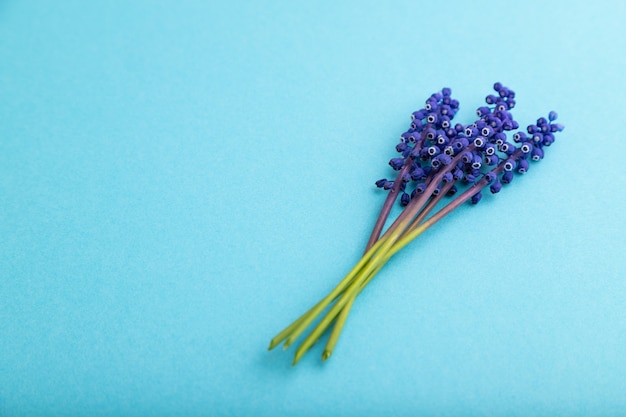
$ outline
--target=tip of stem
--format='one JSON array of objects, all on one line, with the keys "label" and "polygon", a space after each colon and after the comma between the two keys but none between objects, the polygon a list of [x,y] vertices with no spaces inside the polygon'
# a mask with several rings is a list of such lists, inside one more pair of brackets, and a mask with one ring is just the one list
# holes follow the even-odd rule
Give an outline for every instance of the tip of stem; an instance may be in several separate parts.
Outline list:
[{"label": "tip of stem", "polygon": [[332,355],[332,351],[326,350],[325,349],[322,355],[322,360],[324,361],[328,360],[331,356]]},{"label": "tip of stem", "polygon": [[292,366],[294,366],[299,362],[303,355],[302,353],[298,352],[295,353],[294,359],[292,363]]},{"label": "tip of stem", "polygon": [[279,343],[279,342],[274,339],[272,339],[268,347],[268,351],[270,351],[276,347]]}]

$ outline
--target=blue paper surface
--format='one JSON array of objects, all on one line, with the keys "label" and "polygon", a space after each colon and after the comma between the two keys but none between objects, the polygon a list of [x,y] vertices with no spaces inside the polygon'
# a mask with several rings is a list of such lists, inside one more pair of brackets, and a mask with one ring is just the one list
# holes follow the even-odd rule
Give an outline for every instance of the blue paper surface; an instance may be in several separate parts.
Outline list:
[{"label": "blue paper surface", "polygon": [[[0,9],[0,416],[210,415],[215,416],[517,415],[521,416],[626,415],[626,198],[623,127],[626,105],[625,2],[407,2],[81,1],[47,2],[3,0]],[[477,207],[463,206],[398,255],[357,300],[331,361],[320,362],[322,346],[315,346],[296,368],[290,367],[293,351],[265,351],[271,337],[326,294],[359,258],[385,196],[372,183],[391,174],[387,162],[411,115],[431,93],[449,85],[462,104],[457,119],[468,124],[496,80],[517,91],[515,118],[525,125],[555,109],[566,128],[542,161],[496,196],[486,196]]]}]

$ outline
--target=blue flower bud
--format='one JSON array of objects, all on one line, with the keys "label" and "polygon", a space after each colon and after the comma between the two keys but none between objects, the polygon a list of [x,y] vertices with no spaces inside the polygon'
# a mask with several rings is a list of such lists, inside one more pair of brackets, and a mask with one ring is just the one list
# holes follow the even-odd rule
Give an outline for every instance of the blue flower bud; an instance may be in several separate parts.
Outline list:
[{"label": "blue flower bud", "polygon": [[500,132],[497,132],[492,138],[495,144],[499,146],[506,141],[506,136],[504,133]]},{"label": "blue flower bud", "polygon": [[482,106],[477,109],[476,113],[478,117],[484,117],[491,113],[491,110],[488,108],[490,107]]},{"label": "blue flower bud", "polygon": [[525,133],[520,131],[521,132],[516,132],[513,136],[513,138],[514,142],[519,143],[525,141],[526,141],[527,137]]},{"label": "blue flower bud", "polygon": [[485,142],[485,138],[478,136],[480,137],[475,138],[473,142],[475,147],[480,149],[481,148],[484,146],[485,146],[486,140]]},{"label": "blue flower bud", "polygon": [[537,133],[540,129],[535,125],[528,125],[527,128],[527,132],[532,135],[532,134]]},{"label": "blue flower bud", "polygon": [[473,157],[472,165],[471,165],[473,169],[479,169],[482,165],[482,159],[480,155],[478,154],[474,154]]},{"label": "blue flower bud", "polygon": [[459,101],[454,99],[452,99],[449,104],[453,110],[455,110],[459,108]]},{"label": "blue flower bud", "polygon": [[535,143],[541,143],[543,140],[543,134],[538,132],[537,132],[533,134],[532,139],[534,142]]},{"label": "blue flower bud", "polygon": [[515,152],[516,149],[514,145],[510,143],[506,142],[505,142],[500,145],[500,151],[510,156],[511,155]]},{"label": "blue flower bud", "polygon": [[448,183],[453,181],[453,177],[452,173],[448,172],[443,175],[442,180],[444,183]]},{"label": "blue flower bud", "polygon": [[507,184],[511,183],[514,177],[514,172],[512,171],[506,171],[502,176],[501,181],[503,184]]},{"label": "blue flower bud", "polygon": [[396,145],[396,150],[401,153],[405,151],[408,147],[406,143],[404,142],[400,142],[400,143]]},{"label": "blue flower bud", "polygon": [[525,154],[527,154],[531,152],[533,148],[532,142],[525,142],[521,145],[520,150]]},{"label": "blue flower bud", "polygon": [[442,93],[443,97],[450,97],[451,95],[451,89],[447,87],[445,87],[442,89]]},{"label": "blue flower bud", "polygon": [[[564,130],[564,125],[558,123],[556,124],[551,125],[551,131],[554,132],[560,132]],[[555,130],[552,130],[553,129]]]},{"label": "blue flower bud", "polygon": [[411,123],[411,129],[415,130],[419,130],[421,129],[423,125],[421,120],[419,119],[414,119]]},{"label": "blue flower bud", "polygon": [[548,118],[550,122],[551,122],[557,119],[558,117],[558,115],[556,111],[550,111],[549,114]]},{"label": "blue flower bud", "polygon": [[454,140],[451,144],[451,145],[455,150],[456,151],[461,151],[461,150],[466,148],[469,144],[468,138],[460,137]]},{"label": "blue flower bud", "polygon": [[456,185],[454,185],[447,191],[446,195],[448,196],[452,196],[457,193],[458,190]]},{"label": "blue flower bud", "polygon": [[450,117],[445,115],[441,117],[440,122],[442,128],[447,129],[450,127]]},{"label": "blue flower bud", "polygon": [[517,172],[521,174],[525,174],[528,171],[529,165],[528,161],[525,159],[523,159],[519,161],[518,165]]},{"label": "blue flower bud", "polygon": [[387,181],[387,179],[381,179],[377,181],[375,182],[377,183],[375,183],[378,188],[383,188],[383,187]]},{"label": "blue flower bud", "polygon": [[400,203],[403,206],[407,206],[410,201],[410,196],[405,191],[401,196]]},{"label": "blue flower bud", "polygon": [[495,181],[497,177],[497,175],[493,172],[489,171],[484,177],[488,184],[489,184]]},{"label": "blue flower bud", "polygon": [[473,162],[474,157],[472,153],[470,152],[464,152],[461,157],[461,160],[465,163],[469,163]]},{"label": "blue flower bud", "polygon": [[443,96],[443,94],[439,92],[438,92],[431,94],[431,98],[432,100],[437,102],[442,100]]},{"label": "blue flower bud", "polygon": [[505,162],[504,166],[504,170],[508,172],[508,171],[512,171],[516,168],[517,164],[516,160],[513,159],[509,159]]},{"label": "blue flower bud", "polygon": [[414,131],[410,133],[408,137],[408,142],[414,144],[419,140],[421,136],[419,132],[415,131]]},{"label": "blue flower bud", "polygon": [[490,190],[492,194],[496,194],[496,193],[500,192],[501,188],[502,188],[502,184],[501,182],[496,180],[496,181],[493,182],[490,187]]},{"label": "blue flower bud", "polygon": [[490,105],[492,105],[496,103],[498,99],[495,95],[488,95],[485,99],[486,103]]},{"label": "blue flower bud", "polygon": [[384,185],[383,183],[383,187],[385,190],[389,190],[392,189],[394,185],[394,181],[385,181]]},{"label": "blue flower bud", "polygon": [[411,120],[422,120],[426,117],[427,113],[427,111],[423,109],[412,113],[411,116]]},{"label": "blue flower bud", "polygon": [[459,180],[463,178],[464,174],[462,169],[457,168],[453,171],[452,175],[454,180]]},{"label": "blue flower bud", "polygon": [[496,147],[494,144],[490,143],[489,143],[487,144],[486,144],[483,151],[487,156],[494,155],[496,151]]},{"label": "blue flower bud", "polygon": [[497,155],[493,154],[491,155],[489,155],[485,156],[484,160],[486,165],[491,166],[493,166],[499,163],[499,159]]},{"label": "blue flower bud", "polygon": [[435,157],[431,163],[432,164],[434,168],[434,164],[433,163],[437,160],[441,165],[445,166],[449,165],[451,161],[451,157],[445,154],[439,154],[439,155]]},{"label": "blue flower bud", "polygon": [[533,161],[538,161],[544,158],[544,154],[543,150],[539,147],[534,147],[532,151],[531,152],[531,157]]},{"label": "blue flower bud", "polygon": [[555,140],[553,135],[550,133],[548,133],[543,136],[542,143],[543,146],[550,146],[554,141]]},{"label": "blue flower bud", "polygon": [[430,140],[434,140],[436,136],[436,131],[434,128],[430,127],[425,130],[425,135],[426,139]]},{"label": "blue flower bud", "polygon": [[389,165],[396,171],[401,169],[404,165],[404,159],[402,158],[393,158],[389,161]]},{"label": "blue flower bud", "polygon": [[415,192],[418,194],[423,194],[426,188],[426,184],[424,183],[420,183],[416,185]]},{"label": "blue flower bud", "polygon": [[502,121],[499,117],[495,116],[492,118],[491,118],[489,123],[492,128],[497,131],[501,129],[502,127]]},{"label": "blue flower bud", "polygon": [[409,173],[408,172],[404,172],[401,179],[404,184],[405,184],[411,181],[412,179]]},{"label": "blue flower bud", "polygon": [[427,151],[429,156],[433,157],[437,155],[442,152],[441,151],[440,148],[436,146],[431,146],[427,148]]},{"label": "blue flower bud", "polygon": [[434,191],[433,189],[433,194],[431,195],[435,196],[439,195],[441,191],[441,186],[439,183],[435,189]]},{"label": "blue flower bud", "polygon": [[410,175],[413,180],[417,180],[422,179],[426,177],[425,173],[423,169],[419,167],[415,167],[411,172]]},{"label": "blue flower bud", "polygon": [[498,92],[503,88],[503,86],[501,82],[496,82],[495,84],[494,82],[493,89]]},{"label": "blue flower bud", "polygon": [[477,136],[478,136],[478,129],[477,129],[474,127],[467,127],[465,130],[465,135],[469,138],[473,138]]},{"label": "blue flower bud", "polygon": [[495,132],[493,127],[491,126],[486,126],[481,129],[481,135],[487,138],[489,138],[494,135]]},{"label": "blue flower bud", "polygon": [[479,203],[482,198],[482,194],[483,193],[479,192],[475,194],[471,197],[471,203],[474,204],[474,205]]},{"label": "blue flower bud", "polygon": [[458,132],[463,132],[465,128],[461,123],[457,123],[456,125],[455,123],[454,129]]},{"label": "blue flower bud", "polygon": [[445,147],[450,141],[446,134],[442,132],[442,133],[437,135],[436,139],[436,143],[441,147],[445,148]]},{"label": "blue flower bud", "polygon": [[469,183],[474,183],[476,180],[476,176],[474,174],[470,173],[466,173],[465,177],[465,181]]},{"label": "blue flower bud", "polygon": [[437,122],[438,118],[439,117],[437,113],[431,112],[433,113],[429,113],[426,119],[427,123],[433,124]]}]

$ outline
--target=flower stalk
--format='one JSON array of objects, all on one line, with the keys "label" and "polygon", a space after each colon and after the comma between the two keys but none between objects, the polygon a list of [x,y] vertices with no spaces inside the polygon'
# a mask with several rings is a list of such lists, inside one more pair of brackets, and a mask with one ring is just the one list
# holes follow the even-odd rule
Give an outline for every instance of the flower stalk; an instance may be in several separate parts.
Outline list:
[{"label": "flower stalk", "polygon": [[[466,202],[478,203],[482,197],[482,192],[487,186],[493,195],[501,191],[503,184],[510,183],[515,172],[522,174],[529,169],[528,160],[537,161],[544,157],[544,148],[554,143],[554,133],[563,130],[563,126],[553,122],[558,117],[554,111],[546,118],[538,118],[537,123],[526,127],[530,136],[518,131],[513,136],[513,143],[508,140],[506,132],[518,129],[519,125],[509,112],[515,105],[515,92],[496,82],[494,89],[498,95],[486,96],[487,105],[477,109],[478,120],[468,125],[457,124],[452,126],[451,121],[458,109],[458,101],[452,99],[450,89],[445,88],[428,99],[424,108],[412,114],[411,129],[403,134],[396,148],[403,158],[393,158],[389,163],[398,173],[394,181],[383,179],[376,182],[377,186],[389,191],[372,231],[363,256],[331,292],[272,339],[269,346],[270,350],[284,342],[284,349],[294,343],[316,319],[321,319],[296,350],[293,365],[297,363],[330,328],[330,335],[322,354],[322,360],[328,360],[333,353],[356,298],[393,256],[431,227]],[[381,236],[392,207],[399,195],[404,209]],[[432,215],[436,208],[442,205],[446,196],[451,199]]]}]

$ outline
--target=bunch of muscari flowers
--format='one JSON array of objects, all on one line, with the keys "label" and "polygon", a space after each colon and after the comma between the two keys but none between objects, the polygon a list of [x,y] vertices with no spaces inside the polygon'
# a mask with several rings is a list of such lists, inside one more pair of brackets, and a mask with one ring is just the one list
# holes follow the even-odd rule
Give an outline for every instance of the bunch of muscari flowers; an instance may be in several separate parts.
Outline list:
[{"label": "bunch of muscari flowers", "polygon": [[[321,319],[297,349],[293,362],[294,366],[317,340],[332,326],[331,332],[322,356],[323,361],[331,356],[355,299],[392,256],[430,227],[465,202],[478,203],[486,189],[495,194],[512,181],[515,173],[524,174],[529,170],[529,161],[538,161],[544,158],[544,150],[554,142],[554,134],[563,130],[563,125],[554,122],[558,115],[552,110],[546,118],[542,117],[522,131],[510,112],[515,107],[515,93],[500,83],[494,83],[495,94],[486,96],[486,105],[477,109],[478,120],[468,125],[451,123],[459,108],[459,102],[451,97],[451,91],[448,87],[430,96],[422,109],[412,113],[410,130],[402,134],[396,148],[400,156],[390,160],[389,165],[398,172],[394,180],[382,179],[376,182],[377,186],[389,192],[372,232],[363,257],[330,293],[308,311],[272,339],[269,350],[284,342],[284,348],[290,346],[317,318]],[[404,209],[381,237],[382,230],[398,197]],[[510,141],[507,133],[515,131]],[[435,208],[440,208],[432,215]]]}]

